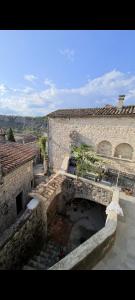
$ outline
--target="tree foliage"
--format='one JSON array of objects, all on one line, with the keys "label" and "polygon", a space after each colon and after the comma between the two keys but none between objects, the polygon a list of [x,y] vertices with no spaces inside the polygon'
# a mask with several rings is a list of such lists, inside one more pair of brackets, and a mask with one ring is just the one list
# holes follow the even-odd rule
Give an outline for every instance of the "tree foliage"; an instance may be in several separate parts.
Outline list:
[{"label": "tree foliage", "polygon": [[41,155],[43,159],[47,156],[46,145],[47,137],[45,137],[43,136],[39,138],[38,143],[39,146],[41,151]]},{"label": "tree foliage", "polygon": [[76,170],[77,176],[81,176],[81,177],[85,176],[88,172],[90,172],[94,173],[101,179],[105,162],[101,157],[96,154],[92,146],[89,146],[85,144],[81,144],[80,146],[73,146],[72,149],[72,156],[75,158],[76,162]]},{"label": "tree foliage", "polygon": [[8,141],[15,142],[14,134],[12,129],[11,127],[8,131],[7,135]]}]

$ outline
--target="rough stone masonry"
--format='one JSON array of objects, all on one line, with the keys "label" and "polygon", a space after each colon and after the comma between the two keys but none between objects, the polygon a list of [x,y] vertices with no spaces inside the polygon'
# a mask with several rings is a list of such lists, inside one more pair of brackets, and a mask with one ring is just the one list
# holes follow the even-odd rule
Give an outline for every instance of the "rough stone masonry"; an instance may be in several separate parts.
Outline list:
[{"label": "rough stone masonry", "polygon": [[88,145],[93,145],[97,153],[109,159],[110,168],[119,169],[123,172],[134,173],[135,167],[135,106],[121,106],[115,107],[111,106],[102,108],[98,109],[80,109],[59,110],[48,115],[48,142],[49,146],[48,149],[49,165],[50,169],[55,171],[59,169],[65,156],[70,154],[72,141],[72,137],[76,132],[76,141],[79,143],[84,143]]}]

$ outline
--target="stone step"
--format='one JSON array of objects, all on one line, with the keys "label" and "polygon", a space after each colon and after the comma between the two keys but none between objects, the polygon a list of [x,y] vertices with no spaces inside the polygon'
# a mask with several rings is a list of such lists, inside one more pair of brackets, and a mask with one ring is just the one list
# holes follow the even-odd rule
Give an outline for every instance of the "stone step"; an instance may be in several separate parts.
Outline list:
[{"label": "stone step", "polygon": [[51,262],[52,260],[52,262],[57,260],[57,258],[55,257],[45,256],[47,257],[39,256],[35,256],[31,259],[33,260],[40,263],[45,264],[48,262]]},{"label": "stone step", "polygon": [[53,249],[59,250],[58,249],[61,247],[54,244],[48,244],[46,245],[42,248],[42,249],[46,251],[48,249],[52,250]]},{"label": "stone step", "polygon": [[37,270],[31,266],[27,265],[26,264],[23,268],[23,270]]},{"label": "stone step", "polygon": [[32,259],[37,262],[43,264],[45,264],[47,259],[47,257],[44,257],[40,255],[38,256],[35,255]]},{"label": "stone step", "polygon": [[46,265],[45,267],[45,264],[40,263],[32,259],[28,262],[29,267],[30,266],[33,267],[38,270],[38,269],[42,269],[40,270],[45,269]]},{"label": "stone step", "polygon": [[59,257],[60,245],[55,243],[55,242],[51,240],[46,244],[44,244],[44,245],[39,253],[37,253],[28,261],[27,265],[25,265],[23,269],[32,270],[45,270],[49,268],[59,261]]},{"label": "stone step", "polygon": [[50,257],[50,251],[49,253],[47,252],[41,251],[40,253],[40,257],[41,255],[45,260],[49,255]]}]

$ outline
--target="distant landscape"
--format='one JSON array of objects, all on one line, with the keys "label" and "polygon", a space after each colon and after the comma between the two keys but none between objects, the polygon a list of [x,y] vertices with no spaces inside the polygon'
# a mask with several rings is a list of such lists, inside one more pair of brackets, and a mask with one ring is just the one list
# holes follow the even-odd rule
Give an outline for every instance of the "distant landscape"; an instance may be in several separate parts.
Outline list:
[{"label": "distant landscape", "polygon": [[0,115],[0,127],[4,128],[6,130],[10,128],[10,127],[13,129],[14,133],[30,133],[28,132],[35,134],[41,134],[45,132],[47,132],[47,118],[45,117],[24,117],[18,116],[4,115]]}]

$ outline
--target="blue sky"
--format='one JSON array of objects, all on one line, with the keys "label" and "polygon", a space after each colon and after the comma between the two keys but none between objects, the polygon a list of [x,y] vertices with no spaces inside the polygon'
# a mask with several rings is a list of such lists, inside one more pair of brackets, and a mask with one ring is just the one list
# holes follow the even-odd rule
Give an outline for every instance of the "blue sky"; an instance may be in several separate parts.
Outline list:
[{"label": "blue sky", "polygon": [[135,30],[112,31],[110,30],[68,30],[70,31],[62,30],[14,30],[6,31],[0,30],[0,114],[26,115],[41,116],[45,115],[50,112],[62,108],[93,107],[100,107],[110,103],[115,105],[119,94],[126,94],[125,104],[135,104]]}]

